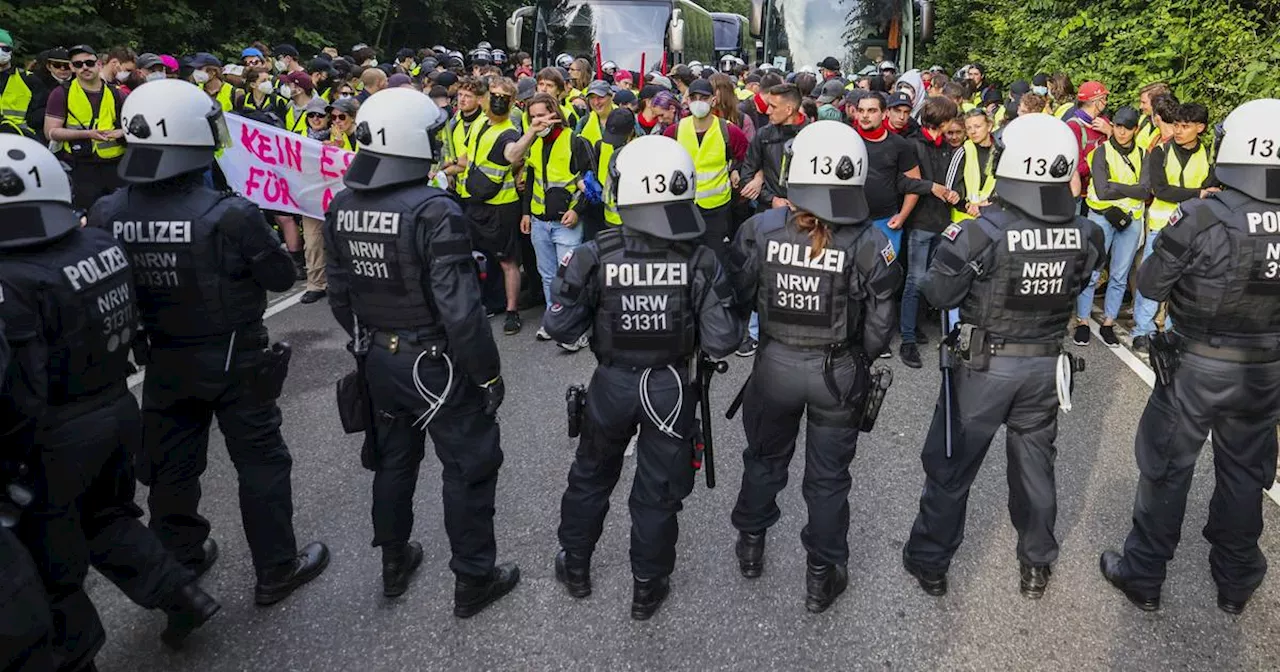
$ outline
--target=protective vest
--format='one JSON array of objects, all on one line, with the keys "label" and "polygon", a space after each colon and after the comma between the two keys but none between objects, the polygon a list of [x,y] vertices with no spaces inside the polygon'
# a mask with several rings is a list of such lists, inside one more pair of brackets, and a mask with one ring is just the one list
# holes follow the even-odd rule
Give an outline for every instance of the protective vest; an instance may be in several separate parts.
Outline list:
[{"label": "protective vest", "polygon": [[241,105],[241,109],[253,111],[267,111],[274,112],[282,105],[286,103],[282,97],[276,94],[269,94],[264,96],[263,100],[260,104],[255,102],[253,94],[246,94]]},{"label": "protective vest", "polygon": [[753,97],[754,93],[749,90],[745,88],[735,88],[735,94],[738,100],[741,101],[747,100]]},{"label": "protective vest", "polygon": [[692,294],[693,273],[697,272],[699,256],[709,252],[690,244],[665,241],[651,250],[627,251],[621,229],[609,229],[598,233],[594,243],[598,252],[597,281],[600,290],[591,347],[602,363],[646,368],[662,366],[682,361],[692,356],[697,348],[696,315]]},{"label": "protective vest", "polygon": [[772,339],[796,347],[819,347],[848,342],[861,329],[861,305],[849,301],[851,280],[854,275],[856,252],[861,237],[873,227],[834,227],[830,244],[814,256],[809,235],[789,225],[787,208],[775,208],[758,216],[755,234],[760,261],[757,300],[761,331]]},{"label": "protective vest", "polygon": [[571,103],[566,101],[561,104],[561,113],[564,120],[564,125],[569,128],[575,128],[580,116],[576,109]]},{"label": "protective vest", "polygon": [[[469,123],[464,119],[460,111],[447,124],[445,136],[445,149],[448,159],[456,162],[459,158],[467,153],[473,133],[483,122],[483,112]],[[455,189],[461,198],[470,198],[465,183],[466,171],[464,170],[456,181]]]},{"label": "protective vest", "polygon": [[223,82],[219,90],[216,95],[212,96],[219,104],[222,108],[224,112],[231,112],[234,107],[234,95],[233,97],[234,88],[230,83]]},{"label": "protective vest", "polygon": [[497,139],[507,130],[514,130],[513,123],[508,119],[496,125],[491,125],[488,120],[484,120],[476,131],[472,132],[468,148],[469,163],[460,180],[464,185],[470,177],[473,171],[477,171],[487,179],[500,185],[500,190],[496,195],[484,201],[491,205],[500,205],[517,202],[520,198],[515,185],[514,171],[510,165],[500,165],[491,161],[490,154]]},{"label": "protective vest", "polygon": [[287,130],[302,135],[307,135],[307,129],[306,115],[305,111],[298,111],[290,102],[286,115],[285,123]]},{"label": "protective vest", "polygon": [[1135,142],[1138,147],[1150,147],[1154,139],[1160,137],[1160,129],[1156,124],[1152,115],[1144,115],[1140,122]]},{"label": "protective vest", "polygon": [[602,186],[602,194],[604,218],[609,225],[616,226],[621,226],[622,222],[616,203],[616,199],[612,189],[612,177],[610,171],[611,159],[617,148],[614,144],[602,141],[595,144],[598,161],[596,175]]},{"label": "protective vest", "polygon": [[[1133,148],[1126,154],[1117,149],[1112,141],[1108,140],[1088,153],[1087,162],[1092,165],[1094,154],[1099,148],[1104,149],[1110,181],[1123,185],[1138,185],[1141,172],[1143,154],[1139,144],[1135,142]],[[1138,199],[1124,198],[1112,201],[1104,201],[1098,198],[1093,179],[1089,179],[1086,201],[1090,208],[1097,212],[1102,212],[1111,207],[1118,207],[1128,212],[1136,218],[1140,218],[1145,202]]]},{"label": "protective vest", "polygon": [[200,186],[181,193],[160,195],[141,193],[139,187],[129,186],[106,197],[105,220],[132,260],[143,322],[149,332],[162,338],[196,340],[205,337],[224,335],[260,321],[266,306],[266,291],[254,281],[248,261],[242,258],[235,242],[219,229],[224,221],[257,215],[257,207],[234,195]]},{"label": "protective vest", "polygon": [[4,89],[0,93],[0,118],[5,124],[17,128],[22,135],[29,135],[30,130],[26,123],[26,116],[33,94],[22,76],[27,73],[15,68],[10,70]]},{"label": "protective vest", "polygon": [[1076,106],[1074,102],[1065,102],[1056,107],[1053,112],[1053,116],[1054,116],[1060,119]]},{"label": "protective vest", "polygon": [[[995,185],[994,162],[996,151],[994,144],[990,149],[986,165],[981,165],[977,145],[970,140],[966,140],[963,146],[965,164],[963,176],[964,190],[962,196],[965,201],[973,203],[982,203],[993,193]],[[963,211],[953,209],[951,219],[954,222],[970,219],[969,215]]]},{"label": "protective vest", "polygon": [[[1168,185],[1192,189],[1200,189],[1210,175],[1209,154],[1207,148],[1202,142],[1184,167],[1174,149],[1175,145],[1171,143],[1166,146],[1164,171]],[[1148,208],[1148,232],[1155,232],[1164,228],[1173,212],[1177,209],[1178,204],[1155,198]],[[1151,170],[1159,170],[1160,166],[1152,166]]]},{"label": "protective vest", "polygon": [[596,112],[592,111],[588,117],[580,133],[581,137],[586,139],[593,144],[602,139],[602,124],[600,119]]},{"label": "protective vest", "polygon": [[[537,138],[533,143],[526,159],[526,165],[533,169],[533,180],[530,207],[531,215],[539,217],[545,215],[548,209],[547,204],[548,195],[567,202],[557,204],[553,211],[570,209],[578,191],[578,175],[571,170],[573,134],[562,130],[551,144],[550,151],[548,156],[544,138]],[[548,157],[544,164],[544,156]]]},{"label": "protective vest", "polygon": [[[105,132],[114,130],[118,128],[115,103],[115,94],[111,86],[103,83],[102,96],[96,111],[92,106],[78,79],[73,79],[67,87],[67,114],[64,126],[69,129],[79,130],[94,129]],[[102,141],[92,141],[92,153],[102,159],[113,159],[121,157],[125,150],[122,139]],[[62,149],[69,154],[74,154],[71,143],[63,143]]]},{"label": "protective vest", "polygon": [[129,344],[136,335],[137,313],[130,264],[126,253],[108,233],[95,229],[81,229],[50,245],[6,250],[0,272],[5,292],[12,292],[17,305],[41,306],[42,335],[48,349],[45,365],[48,378],[48,404],[60,405],[89,397],[123,382],[129,374]]},{"label": "protective vest", "polygon": [[437,222],[420,222],[419,217],[433,199],[448,197],[444,191],[424,185],[416,185],[398,189],[369,192],[348,189],[336,194],[330,206],[330,212],[334,213],[332,234],[337,255],[336,263],[347,271],[350,285],[350,305],[363,325],[382,330],[431,328],[440,325],[434,298],[425,287],[430,265],[419,247],[419,226],[437,226]]},{"label": "protective vest", "polygon": [[694,126],[694,118],[688,117],[680,122],[677,128],[677,140],[694,159],[696,179],[696,202],[699,207],[709,210],[726,205],[731,199],[729,172],[729,163],[727,159],[727,121],[718,118],[705,133],[700,142]]},{"label": "protective vest", "polygon": [[1184,274],[1174,286],[1168,300],[1168,309],[1174,320],[1176,330],[1189,336],[1211,340],[1215,336],[1280,336],[1280,206],[1255,200],[1240,192],[1227,190],[1195,203],[1183,203],[1182,208],[1208,208],[1227,230],[1232,241],[1232,268],[1227,272],[1212,278],[1193,273]]},{"label": "protective vest", "polygon": [[992,261],[975,280],[961,307],[962,321],[978,326],[994,336],[1013,342],[1058,341],[1075,310],[1075,301],[1086,279],[1084,271],[1089,255],[1089,221],[1079,218],[1062,225],[1050,225],[1013,212],[993,207],[969,224],[972,249],[979,250],[989,245],[993,251]]}]

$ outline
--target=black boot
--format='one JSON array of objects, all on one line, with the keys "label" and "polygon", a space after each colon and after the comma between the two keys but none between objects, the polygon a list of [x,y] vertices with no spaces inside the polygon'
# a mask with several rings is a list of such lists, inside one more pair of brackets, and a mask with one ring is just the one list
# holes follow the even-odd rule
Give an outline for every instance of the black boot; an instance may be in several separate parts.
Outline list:
[{"label": "black boot", "polygon": [[456,578],[454,616],[461,618],[469,618],[475,615],[500,598],[507,594],[518,584],[520,577],[519,567],[512,563],[506,563],[495,567],[490,575],[481,579],[464,578],[461,574]]},{"label": "black boot", "polygon": [[405,543],[401,542],[387,544],[382,547],[382,575],[385,597],[397,597],[406,592],[411,577],[419,567],[423,559],[423,550],[419,542],[411,542]]},{"label": "black boot", "polygon": [[1032,599],[1040,599],[1044,594],[1052,574],[1050,565],[1031,565],[1024,563],[1020,563],[1020,591],[1023,596]]},{"label": "black boot", "polygon": [[1244,611],[1250,598],[1239,599],[1234,598],[1220,590],[1218,594],[1217,603],[1220,610],[1231,615],[1239,615]]},{"label": "black boot", "polygon": [[592,586],[590,576],[590,558],[562,549],[555,558],[555,572],[557,580],[564,585],[571,596],[580,599],[589,596],[592,592]]},{"label": "black boot", "polygon": [[322,542],[312,542],[300,551],[295,560],[282,566],[261,572],[255,590],[255,603],[260,606],[267,606],[283,600],[295,590],[320,575],[329,563],[329,551]]},{"label": "black boot", "polygon": [[903,556],[903,568],[915,578],[920,586],[928,595],[937,597],[945,595],[948,589],[947,578],[945,572],[932,572],[916,566],[909,558],[904,547]]},{"label": "black boot", "polygon": [[635,620],[645,621],[652,617],[658,610],[669,594],[669,577],[665,576],[659,578],[644,580],[636,578],[633,583],[633,602],[631,608],[631,617]]},{"label": "black boot", "polygon": [[746,578],[757,578],[762,575],[764,560],[766,530],[754,533],[741,531],[735,546],[735,551],[738,559],[741,574]]},{"label": "black boot", "polygon": [[201,543],[202,555],[199,561],[182,563],[189,569],[194,572],[197,578],[203,576],[211,567],[216,561],[219,555],[219,551],[218,546],[214,540],[210,538]]},{"label": "black boot", "polygon": [[1115,587],[1123,592],[1127,599],[1141,610],[1150,612],[1160,610],[1160,596],[1157,592],[1154,596],[1141,593],[1128,585],[1128,578],[1124,572],[1123,554],[1109,550],[1102,553],[1099,560],[1100,570],[1104,577]]},{"label": "black boot", "polygon": [[307,271],[304,251],[300,250],[289,252],[295,267],[295,279],[299,281],[304,281],[307,277]]},{"label": "black boot", "polygon": [[191,582],[172,592],[161,604],[161,608],[168,616],[167,626],[161,635],[162,642],[167,646],[174,649],[180,648],[184,640],[196,629],[204,624],[220,610],[220,605],[213,597],[203,591],[195,582]]},{"label": "black boot", "polygon": [[828,609],[835,601],[838,596],[846,590],[848,581],[846,567],[840,565],[818,564],[811,560],[807,563],[806,584],[806,609],[813,613],[821,613]]}]

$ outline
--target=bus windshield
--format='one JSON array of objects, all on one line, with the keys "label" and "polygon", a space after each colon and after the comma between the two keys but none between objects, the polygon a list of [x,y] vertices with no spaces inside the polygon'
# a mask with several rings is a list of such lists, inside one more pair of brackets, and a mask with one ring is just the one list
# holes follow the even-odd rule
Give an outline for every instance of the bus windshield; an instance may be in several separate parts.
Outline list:
[{"label": "bus windshield", "polygon": [[806,66],[813,68],[827,56],[832,56],[841,62],[843,73],[854,73],[862,68],[891,56],[887,48],[887,25],[882,30],[860,19],[863,3],[857,0],[773,0],[769,17],[769,39],[775,59],[786,58],[786,64],[774,63],[785,69],[796,71]]},{"label": "bus windshield", "polygon": [[595,46],[599,42],[602,61],[613,61],[621,68],[635,70],[653,68],[660,64],[665,50],[666,31],[671,15],[671,3],[656,2],[601,0],[560,0],[539,5],[537,20],[537,34],[546,62],[551,62],[559,52],[574,56],[595,58]]}]

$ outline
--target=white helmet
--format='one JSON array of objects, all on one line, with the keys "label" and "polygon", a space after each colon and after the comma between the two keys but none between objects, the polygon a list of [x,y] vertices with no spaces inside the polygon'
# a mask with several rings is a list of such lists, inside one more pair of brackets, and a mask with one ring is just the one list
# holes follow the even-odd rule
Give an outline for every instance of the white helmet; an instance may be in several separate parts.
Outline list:
[{"label": "white helmet", "polygon": [[572,56],[566,53],[561,53],[556,57],[555,62],[558,67],[567,68],[573,63],[574,59]]},{"label": "white helmet", "polygon": [[889,60],[885,60],[879,64],[878,69],[879,71],[890,70],[897,72],[898,68],[894,62]]},{"label": "white helmet", "polygon": [[1224,135],[1217,154],[1215,172],[1219,181],[1256,199],[1271,203],[1280,203],[1280,126],[1275,122],[1280,116],[1280,99],[1260,99],[1244,103],[1229,114],[1223,123]]},{"label": "white helmet", "polygon": [[70,182],[62,165],[46,147],[35,141],[17,134],[0,134],[0,235],[0,249],[16,248],[39,243],[58,238],[79,228],[79,221],[72,208]]},{"label": "white helmet", "polygon": [[650,135],[638,137],[619,150],[610,167],[610,180],[623,226],[664,239],[673,240],[689,240],[702,236],[707,226],[695,204],[696,190],[694,163],[688,151],[675,140],[664,136]]},{"label": "white helmet", "polygon": [[1055,116],[1039,113],[1017,116],[1006,126],[1002,138],[1004,146],[996,168],[996,193],[1004,200],[1035,218],[1051,222],[1070,222],[1079,211],[1069,185],[1077,166],[1079,147],[1074,135],[1066,124]]},{"label": "white helmet", "polygon": [[435,130],[445,122],[445,115],[430,98],[415,90],[402,88],[380,90],[368,98],[358,109],[354,134],[360,150],[353,159],[344,177],[344,184],[354,189],[373,189],[400,183],[423,180],[428,175],[435,156]]},{"label": "white helmet", "polygon": [[121,124],[126,133],[127,150],[118,168],[119,175],[126,181],[136,183],[152,183],[206,168],[212,163],[216,150],[230,146],[231,141],[221,106],[198,87],[177,79],[162,79],[142,84],[125,99],[121,114]]},{"label": "white helmet", "polygon": [[866,221],[869,216],[869,210],[864,191],[867,178],[868,159],[865,143],[855,129],[849,125],[830,120],[821,120],[805,126],[791,142],[787,162],[787,198],[797,207],[833,224],[854,224]]}]

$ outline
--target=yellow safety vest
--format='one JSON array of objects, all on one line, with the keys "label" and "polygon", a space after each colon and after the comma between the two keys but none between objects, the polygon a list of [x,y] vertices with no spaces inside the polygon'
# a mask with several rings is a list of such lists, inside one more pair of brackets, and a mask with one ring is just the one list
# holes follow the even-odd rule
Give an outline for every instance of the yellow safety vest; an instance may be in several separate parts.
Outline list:
[{"label": "yellow safety vest", "polygon": [[1057,117],[1061,119],[1064,114],[1069,110],[1074,107],[1075,104],[1071,102],[1067,102],[1060,105],[1054,109],[1053,116]]},{"label": "yellow safety vest", "polygon": [[709,129],[705,132],[700,144],[694,125],[694,117],[687,117],[678,124],[676,141],[694,158],[696,181],[696,204],[705,211],[727,205],[731,199],[729,172],[730,167],[726,157],[727,132],[726,123],[723,119],[716,118]]},{"label": "yellow safety vest", "polygon": [[[980,165],[977,146],[970,140],[966,140],[963,146],[965,158],[965,167],[963,175],[963,181],[964,191],[962,195],[963,202],[974,203],[980,203],[986,200],[994,190],[995,184],[995,179],[994,171],[988,172],[985,166]],[[973,218],[966,212],[952,208],[951,222],[959,222]],[[994,144],[990,149],[988,164],[993,164],[992,158],[995,151]]]},{"label": "yellow safety vest", "polygon": [[561,106],[561,114],[563,118],[565,126],[571,129],[575,127],[579,118],[576,108],[570,102],[563,102]]},{"label": "yellow safety vest", "polygon": [[223,82],[217,94],[211,97],[215,99],[221,106],[224,112],[228,112],[232,111],[234,104],[233,88],[229,83]]},{"label": "yellow safety vest", "polygon": [[305,110],[299,112],[294,108],[293,104],[289,101],[285,120],[286,130],[305,136],[308,130]]},{"label": "yellow safety vest", "polygon": [[500,192],[484,202],[491,205],[501,205],[517,202],[519,198],[511,165],[504,166],[490,162],[489,155],[498,137],[507,130],[515,130],[509,118],[496,125],[492,125],[486,120],[482,123],[478,131],[472,133],[468,148],[469,163],[467,169],[462,173],[460,182],[465,184],[472,170],[478,170],[491,181],[501,185]]},{"label": "yellow safety vest", "polygon": [[594,144],[602,139],[602,123],[596,112],[592,111],[588,117],[580,133],[583,138]]},{"label": "yellow safety vest", "polygon": [[246,110],[261,111],[275,111],[283,103],[287,103],[282,97],[276,94],[269,94],[264,96],[263,101],[260,105],[254,101],[253,93],[246,93],[242,103],[242,109]]},{"label": "yellow safety vest", "polygon": [[1153,115],[1144,115],[1139,124],[1135,142],[1137,146],[1143,148],[1151,146],[1152,140],[1160,135],[1160,130],[1154,119]]},{"label": "yellow safety vest", "polygon": [[552,144],[548,162],[544,165],[543,159],[545,147],[544,138],[537,138],[533,143],[526,159],[526,165],[533,169],[533,179],[530,209],[532,215],[540,217],[546,214],[546,195],[549,190],[555,188],[565,189],[573,198],[571,204],[577,200],[578,184],[578,175],[571,170],[572,158],[572,133],[562,130]]},{"label": "yellow safety vest", "polygon": [[[1126,155],[1121,153],[1109,139],[1100,146],[1104,148],[1108,171],[1108,180],[1123,185],[1138,185],[1143,158],[1143,151],[1135,141],[1133,149]],[[1141,217],[1145,201],[1140,199],[1124,198],[1112,201],[1104,201],[1099,198],[1094,185],[1094,180],[1090,178],[1087,191],[1086,202],[1095,212],[1102,212],[1111,207],[1118,207],[1128,212],[1135,218]],[[1087,161],[1091,166],[1097,146],[1087,155]]]},{"label": "yellow safety vest", "polygon": [[[1170,143],[1165,154],[1165,174],[1168,185],[1192,189],[1200,189],[1209,176],[1210,170],[1207,148],[1202,142],[1185,166],[1181,164],[1174,149],[1175,145]],[[1148,208],[1148,231],[1152,232],[1161,231],[1179,205],[1156,198]],[[1154,165],[1151,169],[1159,169]]]},{"label": "yellow safety vest", "polygon": [[755,95],[751,91],[745,88],[735,88],[735,94],[738,100],[741,101],[749,99]]},{"label": "yellow safety vest", "polygon": [[[118,129],[114,95],[110,86],[104,83],[98,111],[96,115],[87,95],[77,79],[73,79],[67,89],[67,115],[64,125],[67,129],[80,130],[94,129],[105,132]],[[119,158],[124,152],[123,140],[110,140],[106,141],[93,141],[92,146],[94,154],[103,159]],[[71,153],[70,143],[63,143],[63,151]]]},{"label": "yellow safety vest", "polygon": [[607,223],[614,226],[620,226],[622,221],[618,212],[612,188],[612,178],[609,171],[610,161],[617,147],[603,140],[595,145],[598,157],[597,178],[601,184],[603,189],[604,218]]},{"label": "yellow safety vest", "polygon": [[[473,135],[473,131],[483,123],[482,113],[470,122],[465,121],[461,112],[458,112],[450,123],[446,134],[445,151],[448,160],[458,161],[462,156],[466,156]],[[456,191],[461,198],[468,198],[469,194],[465,187],[464,171],[456,182]]]},{"label": "yellow safety vest", "polygon": [[5,123],[13,125],[20,129],[30,130],[26,124],[26,116],[33,94],[23,78],[24,71],[15,68],[11,70],[6,84],[3,91],[0,91],[0,117]]}]

